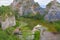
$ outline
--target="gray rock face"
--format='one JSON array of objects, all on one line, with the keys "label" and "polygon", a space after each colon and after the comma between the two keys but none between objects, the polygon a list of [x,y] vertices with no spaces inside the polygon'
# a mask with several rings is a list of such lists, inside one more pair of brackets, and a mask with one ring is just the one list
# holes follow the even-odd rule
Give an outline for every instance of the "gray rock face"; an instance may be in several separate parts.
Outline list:
[{"label": "gray rock face", "polygon": [[16,24],[15,17],[13,16],[11,17],[9,17],[4,20],[6,21],[1,21],[1,25],[3,30],[4,30],[9,27],[17,25]]},{"label": "gray rock face", "polygon": [[41,37],[41,40],[60,40],[60,34],[54,34],[50,32],[46,31],[45,31]]},{"label": "gray rock face", "polygon": [[14,0],[12,4],[11,3],[12,9],[17,10],[18,10],[18,12],[20,16],[27,15],[28,13],[32,13],[36,14],[34,13],[41,11],[39,9],[39,5],[36,6],[37,3],[34,2],[34,0]]},{"label": "gray rock face", "polygon": [[54,1],[53,1],[52,5],[49,10],[48,13],[47,15],[46,13],[45,20],[52,21],[56,21],[60,20],[60,4],[58,2]]},{"label": "gray rock face", "polygon": [[42,9],[37,2],[31,7],[31,8],[34,14],[41,13],[39,14],[43,14],[43,10],[42,12],[43,7]]},{"label": "gray rock face", "polygon": [[1,16],[0,19],[0,24],[2,20],[1,21]]},{"label": "gray rock face", "polygon": [[60,40],[60,34],[58,33],[54,34],[53,32],[49,32],[48,29],[49,28],[46,28],[41,25],[38,25],[34,27],[32,31],[33,33],[37,30],[40,30],[40,40]]}]

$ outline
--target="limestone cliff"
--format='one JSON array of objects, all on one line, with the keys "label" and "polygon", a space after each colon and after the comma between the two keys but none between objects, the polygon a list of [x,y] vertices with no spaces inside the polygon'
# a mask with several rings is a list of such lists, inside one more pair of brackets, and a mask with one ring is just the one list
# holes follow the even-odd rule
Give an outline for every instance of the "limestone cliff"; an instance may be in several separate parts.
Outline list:
[{"label": "limestone cliff", "polygon": [[50,4],[50,6],[48,8],[48,14],[46,14],[45,19],[46,20],[51,21],[55,21],[60,20],[60,3],[59,3],[55,0],[53,0]]},{"label": "limestone cliff", "polygon": [[12,4],[11,5],[14,10],[18,10],[18,12],[20,16],[29,14],[30,13],[36,14],[38,11],[40,13],[39,7],[38,3],[35,3],[34,0],[14,0]]},{"label": "limestone cliff", "polygon": [[12,7],[7,6],[4,6],[0,7],[0,28],[1,26],[3,30],[4,30],[9,27],[17,25],[16,24],[16,22],[14,12],[11,8]]},{"label": "limestone cliff", "polygon": [[11,17],[6,18],[5,21],[1,21],[1,26],[3,30],[4,30],[9,27],[17,25],[16,24],[15,16],[11,16]]}]

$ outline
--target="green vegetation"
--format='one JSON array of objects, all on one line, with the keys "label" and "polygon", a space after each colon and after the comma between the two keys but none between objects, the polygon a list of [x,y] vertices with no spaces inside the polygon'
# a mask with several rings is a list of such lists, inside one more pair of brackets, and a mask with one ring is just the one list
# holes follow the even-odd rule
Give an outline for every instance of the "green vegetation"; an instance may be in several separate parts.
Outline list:
[{"label": "green vegetation", "polygon": [[19,40],[18,37],[17,37],[14,35],[11,34],[13,33],[9,34],[7,32],[0,29],[0,40]]},{"label": "green vegetation", "polygon": [[[50,30],[48,31],[55,32],[60,32],[58,31],[59,29],[58,30],[59,26],[56,25],[60,23],[59,21],[59,23],[57,22],[53,22],[51,23],[42,19],[29,18],[21,17],[19,18],[20,22],[22,22],[27,23],[26,27],[28,27],[31,31],[34,27],[35,26],[38,24],[42,24],[41,25],[46,27]],[[56,29],[56,27],[57,27],[57,28]]]},{"label": "green vegetation", "polygon": [[[44,16],[42,16],[38,13],[35,15],[32,14],[30,15],[20,17],[18,13],[15,11],[15,12],[10,9],[11,8],[7,6],[7,7],[2,6],[1,8],[0,6],[0,16],[4,18],[2,19],[6,18],[6,15],[11,16],[11,15],[15,15],[16,19],[16,25],[12,27],[10,27],[3,31],[4,30],[0,29],[0,40],[21,40],[17,37],[19,36],[14,35],[13,32],[16,28],[17,27],[19,27],[21,29],[23,37],[23,40],[27,40],[25,39],[28,38],[28,35],[32,35],[32,32],[31,32],[34,27],[38,24],[39,24],[43,26],[48,28],[49,30],[47,31],[56,32],[60,32],[60,21],[49,23],[49,22],[44,20]],[[39,38],[39,33],[37,31],[35,35],[35,40],[38,40]],[[13,14],[10,14],[11,13]]]},{"label": "green vegetation", "polygon": [[35,33],[34,40],[40,40],[40,31],[36,31]]},{"label": "green vegetation", "polygon": [[8,17],[14,15],[14,13],[12,9],[10,8],[12,7],[7,6],[3,6],[1,7],[0,8],[0,16],[2,19],[3,20],[4,20]]}]

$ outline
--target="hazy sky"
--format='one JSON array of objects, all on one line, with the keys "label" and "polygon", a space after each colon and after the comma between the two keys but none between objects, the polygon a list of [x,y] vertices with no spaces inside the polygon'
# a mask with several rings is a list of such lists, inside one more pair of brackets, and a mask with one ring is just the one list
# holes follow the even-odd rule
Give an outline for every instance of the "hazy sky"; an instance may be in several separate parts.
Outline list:
[{"label": "hazy sky", "polygon": [[[36,0],[34,1],[39,3],[41,7],[45,7],[51,0]],[[3,5],[8,5],[14,0],[0,0],[0,6]],[[60,0],[57,0],[59,1],[60,1]]]}]

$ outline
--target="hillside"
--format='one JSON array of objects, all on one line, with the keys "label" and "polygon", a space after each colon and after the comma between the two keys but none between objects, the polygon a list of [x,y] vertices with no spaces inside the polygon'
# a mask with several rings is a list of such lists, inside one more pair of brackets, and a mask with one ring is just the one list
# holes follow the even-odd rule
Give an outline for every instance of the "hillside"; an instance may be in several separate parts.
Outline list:
[{"label": "hillside", "polygon": [[[39,39],[43,40],[41,39],[46,40],[48,40],[48,38],[45,37],[51,37],[49,39],[52,38],[51,40],[57,39],[55,40],[59,39],[60,40],[59,36],[60,38],[60,13],[59,9],[60,11],[59,3],[58,3],[55,1],[51,2],[47,5],[48,7],[47,6],[48,10],[49,11],[45,10],[47,8],[44,9],[40,7],[38,3],[36,3],[32,0],[14,0],[12,4],[9,6],[4,6],[0,7],[0,40],[41,40]],[[51,4],[54,2],[55,5]],[[52,19],[49,19],[50,18]],[[52,20],[53,19],[55,20]]]}]

